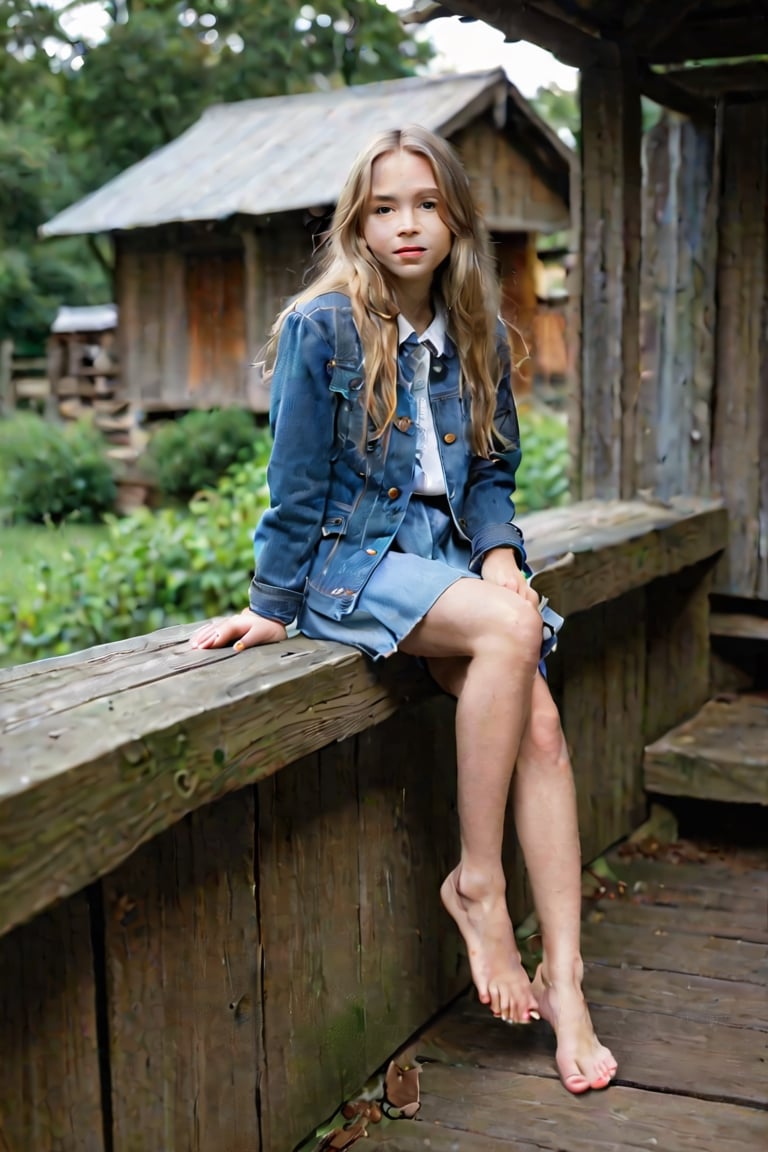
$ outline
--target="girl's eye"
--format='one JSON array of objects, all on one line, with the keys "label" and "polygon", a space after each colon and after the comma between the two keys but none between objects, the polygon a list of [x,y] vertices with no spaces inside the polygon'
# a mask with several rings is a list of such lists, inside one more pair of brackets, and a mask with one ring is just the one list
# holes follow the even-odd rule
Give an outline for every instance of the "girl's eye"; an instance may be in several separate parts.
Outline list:
[{"label": "girl's eye", "polygon": [[429,210],[433,210],[437,208],[437,202],[433,200],[425,200],[422,204],[422,208]]},{"label": "girl's eye", "polygon": [[386,205],[380,205],[375,208],[374,213],[376,215],[383,215],[388,213],[392,211],[391,207]]}]

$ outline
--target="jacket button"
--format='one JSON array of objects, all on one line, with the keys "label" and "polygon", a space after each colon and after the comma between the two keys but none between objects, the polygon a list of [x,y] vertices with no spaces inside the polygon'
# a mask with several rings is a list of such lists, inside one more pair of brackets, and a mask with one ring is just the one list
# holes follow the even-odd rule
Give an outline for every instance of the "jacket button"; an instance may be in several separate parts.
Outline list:
[{"label": "jacket button", "polygon": [[443,438],[444,442],[447,444],[453,444],[457,438],[455,434],[451,433],[446,433]]},{"label": "jacket button", "polygon": [[366,553],[371,556],[375,556],[377,554],[377,550],[372,548],[368,548],[367,550],[366,548]]},{"label": "jacket button", "polygon": [[393,500],[397,499],[400,495],[400,491],[397,487],[392,487],[388,490],[387,494],[390,499]]},{"label": "jacket button", "polygon": [[394,422],[399,431],[403,432],[407,432],[412,423],[411,417],[403,416],[397,418]]}]

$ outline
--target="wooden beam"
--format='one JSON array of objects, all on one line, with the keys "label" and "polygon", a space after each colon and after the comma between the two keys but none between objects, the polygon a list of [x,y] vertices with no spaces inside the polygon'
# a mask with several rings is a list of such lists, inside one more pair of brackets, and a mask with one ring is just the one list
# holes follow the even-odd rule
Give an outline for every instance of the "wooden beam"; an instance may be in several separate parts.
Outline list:
[{"label": "wooden beam", "polygon": [[676,4],[670,4],[669,0],[637,0],[629,5],[625,11],[623,25],[631,43],[640,56],[660,40],[679,28],[690,13],[701,6],[701,0],[676,0]]},{"label": "wooden beam", "polygon": [[692,92],[667,74],[656,72],[642,62],[638,67],[638,79],[642,94],[662,106],[693,119],[710,118],[714,111],[715,98],[699,93]]},{"label": "wooden beam", "polygon": [[587,68],[603,58],[609,46],[603,41],[580,30],[571,23],[544,12],[537,4],[520,0],[450,0],[443,6],[456,15],[472,17],[483,21],[502,31],[507,40],[514,42],[522,39],[535,43],[551,52],[564,63],[577,68]]},{"label": "wooden beam", "polygon": [[677,90],[684,89],[698,99],[707,98],[714,99],[724,95],[741,94],[756,98],[763,97],[768,90],[768,66],[764,60],[747,60],[734,64],[703,64],[698,66],[667,70],[663,73],[653,72],[655,78],[663,77],[664,81],[674,86]]},{"label": "wooden beam", "polygon": [[[376,666],[350,647],[296,638],[234,656],[231,650],[195,651],[186,643],[194,627],[190,625],[0,672],[0,934],[125,862],[137,848],[203,805],[270,775],[310,753],[380,723],[402,705],[434,691],[412,662],[398,657]],[[583,611],[717,554],[726,535],[725,514],[716,502],[682,499],[665,504],[596,502],[539,513],[523,519],[539,589],[568,614]]]},{"label": "wooden beam", "polygon": [[768,13],[758,18],[742,19],[711,18],[706,21],[691,21],[658,41],[644,56],[649,63],[680,63],[691,60],[723,60],[729,58],[754,57],[768,54]]}]

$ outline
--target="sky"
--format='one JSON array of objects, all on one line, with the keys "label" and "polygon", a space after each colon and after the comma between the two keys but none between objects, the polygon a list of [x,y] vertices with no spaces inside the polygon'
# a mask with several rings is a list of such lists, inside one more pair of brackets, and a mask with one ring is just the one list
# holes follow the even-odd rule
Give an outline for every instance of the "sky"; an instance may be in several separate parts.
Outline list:
[{"label": "sky", "polygon": [[[431,39],[438,54],[433,66],[440,71],[454,70],[459,72],[476,71],[502,66],[511,80],[525,97],[533,96],[539,87],[555,84],[564,89],[575,89],[578,74],[576,70],[560,63],[554,56],[540,48],[525,41],[505,45],[502,33],[480,22],[461,23],[456,16],[430,22],[418,35]],[[96,39],[104,19],[101,5],[86,3],[68,18],[82,32]],[[413,0],[384,0],[395,11],[410,8]],[[55,7],[60,7],[65,0],[47,0]]]},{"label": "sky", "polygon": [[[563,89],[573,90],[577,86],[578,71],[560,62],[550,53],[526,41],[505,44],[502,33],[481,22],[461,23],[456,16],[432,21],[424,27],[424,32],[432,41],[439,54],[436,64],[442,71],[452,69],[460,72],[475,71],[501,66],[524,96],[532,97],[540,86],[556,85]],[[411,6],[410,0],[386,0],[388,7],[397,11]]]}]

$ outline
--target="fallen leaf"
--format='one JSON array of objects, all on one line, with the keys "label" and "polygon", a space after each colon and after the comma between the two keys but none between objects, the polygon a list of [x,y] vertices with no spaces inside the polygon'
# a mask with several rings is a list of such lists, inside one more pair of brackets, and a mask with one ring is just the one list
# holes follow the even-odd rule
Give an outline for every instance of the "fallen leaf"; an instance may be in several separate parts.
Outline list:
[{"label": "fallen leaf", "polygon": [[383,1114],[391,1118],[413,1118],[420,1108],[419,1078],[420,1070],[419,1065],[404,1067],[392,1060],[388,1066],[385,1078],[385,1092],[382,1108]]}]

